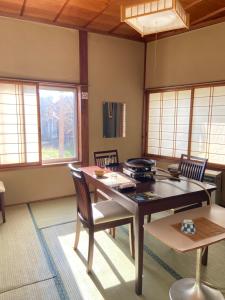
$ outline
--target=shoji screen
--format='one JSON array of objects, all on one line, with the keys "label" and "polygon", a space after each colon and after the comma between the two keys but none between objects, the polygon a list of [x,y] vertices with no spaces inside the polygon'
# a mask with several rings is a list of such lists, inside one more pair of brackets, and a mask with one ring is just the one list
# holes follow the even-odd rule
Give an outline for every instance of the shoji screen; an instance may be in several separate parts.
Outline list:
[{"label": "shoji screen", "polygon": [[225,164],[225,86],[214,86],[210,87],[200,88],[195,88],[194,96],[193,119],[192,123],[191,150],[191,155],[208,158],[209,162],[214,163],[221,164]]},{"label": "shoji screen", "polygon": [[37,97],[36,86],[31,84],[1,82],[0,85],[0,164],[19,164],[39,162],[39,150],[38,127]]},{"label": "shoji screen", "polygon": [[148,154],[161,155],[161,156],[178,157],[183,153],[188,153],[188,143],[189,127],[190,115],[191,93],[191,89],[186,90],[172,91],[168,92],[152,93],[149,96],[148,130],[147,150]]}]

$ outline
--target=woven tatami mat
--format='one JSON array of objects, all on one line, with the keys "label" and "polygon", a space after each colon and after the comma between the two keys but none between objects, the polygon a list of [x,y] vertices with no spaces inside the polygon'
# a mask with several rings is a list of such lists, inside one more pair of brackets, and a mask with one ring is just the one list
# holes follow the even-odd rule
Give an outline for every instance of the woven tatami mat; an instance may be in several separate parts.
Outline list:
[{"label": "woven tatami mat", "polygon": [[38,227],[41,228],[51,226],[57,224],[64,223],[72,221],[74,221],[76,217],[76,202],[75,197],[67,197],[65,198],[61,198],[53,200],[43,201],[38,202],[30,204],[31,209]]},{"label": "woven tatami mat", "polygon": [[[76,197],[64,197],[66,198],[62,198],[53,200],[49,200],[32,203],[30,205],[33,214],[38,227],[41,228],[47,227],[63,223],[66,223],[71,221],[75,221],[76,217]],[[162,213],[157,213],[152,215],[152,220],[158,219],[159,218],[164,217],[171,213],[165,212],[160,212]],[[91,197],[93,197],[93,193],[91,193]]]},{"label": "woven tatami mat", "polygon": [[6,212],[7,219],[6,223],[0,225],[0,293],[15,288],[28,284],[47,279],[52,278],[53,275],[50,270],[43,252],[32,221],[30,214],[26,205],[18,205],[20,206],[7,207]]},{"label": "woven tatami mat", "polygon": [[53,279],[52,279],[40,282],[30,285],[26,286],[0,294],[0,300],[60,300],[60,298],[56,287]]},{"label": "woven tatami mat", "polygon": [[82,254],[87,260],[87,254],[88,236],[86,232],[82,230],[79,245],[80,256],[73,250],[74,236],[74,223],[70,223],[43,229],[42,232],[47,243],[56,266],[59,272],[70,299],[84,299],[88,300],[92,299],[96,300],[103,299],[110,300],[121,299],[138,300],[136,299],[161,300],[168,300],[168,294],[169,288],[175,279],[167,272],[151,257],[145,254],[144,259],[144,263],[143,296],[136,296],[134,289],[134,279],[135,275],[134,262],[130,255],[127,232],[122,229],[116,231],[116,240],[113,239],[104,231],[96,233],[95,238],[96,242],[94,252],[93,275],[87,275],[85,262],[82,259]]}]

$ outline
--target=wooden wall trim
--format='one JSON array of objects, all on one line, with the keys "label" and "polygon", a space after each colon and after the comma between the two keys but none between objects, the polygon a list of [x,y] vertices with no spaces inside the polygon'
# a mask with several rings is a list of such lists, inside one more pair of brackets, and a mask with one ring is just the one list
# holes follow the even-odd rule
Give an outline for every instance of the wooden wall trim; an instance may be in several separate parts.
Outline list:
[{"label": "wooden wall trim", "polygon": [[88,110],[88,35],[87,31],[79,31],[79,46],[80,68],[80,81],[81,85],[80,90],[80,97],[79,101],[80,103],[79,116],[78,116],[80,120],[79,124],[80,124],[79,132],[80,140],[80,154],[82,163],[82,167],[88,165],[89,161],[89,133]]},{"label": "wooden wall trim", "polygon": [[72,87],[70,88],[81,86],[81,84],[76,82],[69,82],[55,81],[32,79],[20,77],[13,77],[13,78],[1,76],[0,78],[0,82],[2,80],[10,82],[21,82],[31,84],[39,84],[48,85],[52,85],[60,87]]},{"label": "wooden wall trim", "polygon": [[217,86],[221,85],[225,85],[225,80],[223,80],[219,81],[203,82],[190,84],[176,85],[171,85],[164,87],[158,87],[150,88],[146,88],[145,91],[150,93],[154,93],[162,91],[167,91],[184,89],[188,89],[200,87],[206,87],[214,85]]},{"label": "wooden wall trim", "polygon": [[80,83],[86,85],[88,84],[88,36],[87,32],[83,31],[79,31],[79,50],[80,68]]}]

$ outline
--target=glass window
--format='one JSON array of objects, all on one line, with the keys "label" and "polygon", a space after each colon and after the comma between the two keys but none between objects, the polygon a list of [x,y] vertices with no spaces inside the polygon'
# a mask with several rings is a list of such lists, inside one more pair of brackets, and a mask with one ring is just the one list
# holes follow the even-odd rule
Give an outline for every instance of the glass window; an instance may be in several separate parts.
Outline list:
[{"label": "glass window", "polygon": [[[61,88],[50,86],[39,85],[36,83],[29,83],[12,81],[0,81],[0,167],[16,165],[37,164],[45,163],[71,161],[78,160],[78,137],[77,130],[78,126],[77,111],[77,90],[73,88]],[[38,92],[40,102],[38,102]]]},{"label": "glass window", "polygon": [[77,133],[77,97],[75,89],[65,88],[57,88],[40,86],[39,94],[40,96],[40,107],[41,129],[42,160],[45,162],[56,160],[68,160],[74,159],[78,157],[78,151],[77,146],[78,142]]}]

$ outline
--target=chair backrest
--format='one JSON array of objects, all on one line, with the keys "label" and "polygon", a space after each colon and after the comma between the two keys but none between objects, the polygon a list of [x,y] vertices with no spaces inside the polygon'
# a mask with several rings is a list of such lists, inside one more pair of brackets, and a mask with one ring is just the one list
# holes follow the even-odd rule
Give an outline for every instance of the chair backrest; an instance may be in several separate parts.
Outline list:
[{"label": "chair backrest", "polygon": [[107,150],[109,151],[104,151],[94,152],[94,160],[96,165],[100,167],[104,167],[107,163],[107,165],[114,164],[118,164],[119,162],[118,151],[116,150]]},{"label": "chair backrest", "polygon": [[93,223],[92,207],[91,202],[90,193],[83,172],[78,169],[73,167],[71,163],[68,166],[71,172],[72,177],[74,182],[75,190],[76,188],[77,204],[78,212],[82,220],[89,225],[92,225]]},{"label": "chair backrest", "polygon": [[207,159],[192,156],[188,157],[188,155],[182,154],[181,157],[178,169],[181,173],[181,175],[182,175],[188,178],[193,179],[200,181],[203,181],[205,171],[207,163]]}]

